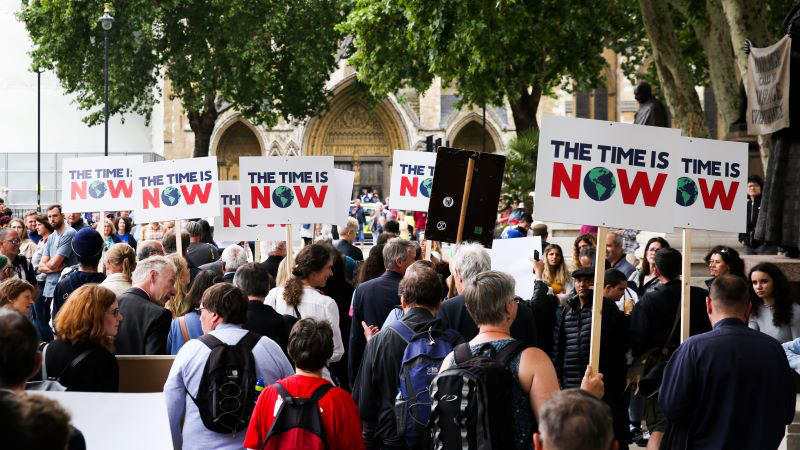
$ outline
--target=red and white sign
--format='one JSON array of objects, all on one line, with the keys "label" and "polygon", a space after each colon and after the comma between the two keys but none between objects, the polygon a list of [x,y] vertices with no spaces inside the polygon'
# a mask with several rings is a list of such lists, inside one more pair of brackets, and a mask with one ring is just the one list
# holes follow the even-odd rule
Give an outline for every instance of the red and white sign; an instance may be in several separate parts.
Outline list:
[{"label": "red and white sign", "polygon": [[62,161],[62,212],[118,211],[134,209],[134,179],[133,168],[142,164],[142,155],[135,156],[91,157],[67,158]]},{"label": "red and white sign", "polygon": [[427,212],[431,193],[436,162],[436,153],[416,151],[394,150],[390,192],[391,209]]},{"label": "red and white sign", "polygon": [[140,164],[133,168],[134,180],[135,219],[140,223],[179,219],[186,219],[219,215],[219,195],[217,157],[204,157],[164,161]]}]

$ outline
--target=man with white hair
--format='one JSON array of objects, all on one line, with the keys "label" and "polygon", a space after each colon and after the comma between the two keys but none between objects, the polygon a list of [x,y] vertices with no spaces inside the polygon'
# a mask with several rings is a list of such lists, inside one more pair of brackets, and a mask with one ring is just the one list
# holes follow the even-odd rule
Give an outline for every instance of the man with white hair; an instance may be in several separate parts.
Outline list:
[{"label": "man with white hair", "polygon": [[257,262],[257,266],[264,269],[272,276],[274,281],[277,277],[278,269],[282,261],[286,256],[287,252],[286,243],[285,241],[268,241],[262,243],[262,252],[265,252],[269,256],[262,262]]},{"label": "man with white hair", "polygon": [[167,339],[172,318],[170,311],[164,307],[167,300],[175,295],[176,268],[165,256],[153,256],[139,262],[132,276],[132,287],[118,296],[119,311],[126,318],[121,325],[114,342],[116,355],[152,355],[169,354],[167,350]]},{"label": "man with white hair", "polygon": [[359,229],[359,223],[354,217],[349,217],[346,226],[341,230],[339,232],[340,239],[334,242],[333,244],[338,251],[344,255],[348,256],[357,261],[363,261],[363,254],[360,249],[353,245],[353,241],[357,238]]},{"label": "man with white hair", "polygon": [[223,281],[225,282],[232,283],[236,270],[240,267],[248,263],[247,256],[247,252],[240,245],[230,245],[224,249],[220,258],[222,271],[223,271]]},{"label": "man with white hair", "polygon": [[[454,276],[456,291],[460,294],[443,302],[436,316],[441,319],[446,328],[452,328],[459,332],[465,340],[472,340],[478,333],[478,328],[474,321],[467,311],[463,294],[464,290],[478,274],[491,269],[491,258],[488,251],[479,243],[467,243],[459,246],[455,254],[451,259],[449,264],[452,276]],[[511,334],[514,339],[521,340],[531,346],[537,346],[536,328],[532,310],[524,303],[520,303],[516,317],[511,327]]]}]

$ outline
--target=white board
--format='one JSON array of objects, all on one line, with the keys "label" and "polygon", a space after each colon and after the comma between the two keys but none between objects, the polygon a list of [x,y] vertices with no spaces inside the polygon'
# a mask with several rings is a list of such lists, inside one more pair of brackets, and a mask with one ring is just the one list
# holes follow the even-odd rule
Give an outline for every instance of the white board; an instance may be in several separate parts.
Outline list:
[{"label": "white board", "polygon": [[[214,226],[214,236],[217,241],[222,242],[260,241],[280,241],[286,239],[286,225],[266,224],[247,224],[242,220],[240,203],[241,201],[239,181],[220,181],[219,185],[220,195],[220,205],[221,215],[214,218],[212,222]],[[299,237],[299,225],[292,230]]]},{"label": "white board", "polygon": [[134,194],[135,189],[133,168],[141,164],[143,160],[141,155],[132,156],[113,156],[65,158],[62,163],[62,194],[61,205],[64,213],[79,212],[112,211],[133,210],[135,205]]},{"label": "white board", "polygon": [[671,233],[674,221],[674,189],[678,164],[677,151],[681,143],[680,131],[673,129],[567,117],[545,116],[541,125],[537,163],[534,219],[539,221],[638,229]]},{"label": "white board", "polygon": [[436,153],[416,151],[395,150],[393,156],[390,192],[391,205],[392,209],[427,212],[432,187],[436,161]]},{"label": "white board", "polygon": [[334,223],[336,219],[336,196],[332,185],[333,179],[333,156],[293,156],[291,157],[240,157],[240,172],[242,217],[246,223],[276,223],[285,224]]},{"label": "white board", "polygon": [[515,295],[527,300],[532,298],[534,286],[533,266],[530,260],[534,255],[534,251],[538,251],[542,259],[541,236],[529,237],[494,240],[490,251],[491,257],[491,266],[492,270],[504,272],[512,276],[515,280]]},{"label": "white board", "polygon": [[138,223],[213,216],[220,216],[219,205],[218,171],[216,157],[205,157],[163,161],[140,164],[134,168],[135,186],[134,194],[135,202],[135,216]]},{"label": "white board", "polygon": [[747,143],[694,138],[682,138],[680,157],[677,162],[678,176],[676,180],[675,201],[675,227],[739,233],[746,231],[747,207],[748,147]]},{"label": "white board", "polygon": [[339,169],[333,169],[333,182],[336,199],[336,209],[335,207],[336,218],[333,224],[338,226],[340,230],[345,227],[349,216],[350,204],[352,197],[355,172]]}]

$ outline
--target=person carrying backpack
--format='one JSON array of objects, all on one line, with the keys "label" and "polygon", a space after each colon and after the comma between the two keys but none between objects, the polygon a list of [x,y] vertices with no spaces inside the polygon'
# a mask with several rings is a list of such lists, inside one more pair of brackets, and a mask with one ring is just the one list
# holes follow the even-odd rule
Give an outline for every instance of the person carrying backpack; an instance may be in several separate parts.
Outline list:
[{"label": "person carrying backpack", "polygon": [[442,292],[440,278],[436,272],[418,261],[408,268],[399,286],[399,290],[404,316],[376,334],[368,341],[353,389],[353,398],[358,406],[364,428],[364,437],[367,448],[393,449],[424,448],[427,444],[427,434],[426,429],[432,403],[428,389],[429,384],[438,373],[441,363],[452,347],[463,340],[452,330],[445,330],[435,315],[441,303]]},{"label": "person carrying backpack", "polygon": [[244,448],[279,450],[277,449],[335,450],[364,449],[361,433],[361,424],[357,408],[351,396],[344,390],[332,385],[322,377],[324,367],[333,352],[333,332],[329,322],[306,317],[296,323],[289,336],[288,352],[296,366],[296,374],[282,379],[267,387],[260,395],[251,419],[244,442]]},{"label": "person carrying backpack", "polygon": [[[517,312],[514,290],[514,279],[502,272],[487,271],[477,275],[464,291],[465,303],[468,312],[480,329],[478,335],[468,343],[459,345],[445,358],[441,370],[430,386],[433,403],[428,425],[428,432],[434,449],[533,449],[533,434],[537,429],[536,414],[543,404],[560,389],[553,364],[545,353],[511,338],[510,329]],[[603,396],[602,375],[597,375],[588,367],[581,387],[599,398]],[[462,442],[462,436],[466,436],[466,442]]]},{"label": "person carrying backpack", "polygon": [[248,299],[239,288],[227,283],[219,283],[206,290],[201,299],[200,319],[204,335],[183,345],[176,356],[164,387],[164,393],[174,449],[241,449],[261,385],[259,381],[270,384],[293,373],[292,367],[280,347],[274,341],[243,329],[248,306]]}]

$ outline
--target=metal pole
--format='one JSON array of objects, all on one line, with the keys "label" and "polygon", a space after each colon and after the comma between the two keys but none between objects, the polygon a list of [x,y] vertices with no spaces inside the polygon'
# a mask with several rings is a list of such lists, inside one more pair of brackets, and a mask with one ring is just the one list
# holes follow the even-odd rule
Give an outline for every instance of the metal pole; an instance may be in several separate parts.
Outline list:
[{"label": "metal pole", "polygon": [[37,69],[37,211],[41,212],[41,70]]},{"label": "metal pole", "polygon": [[486,115],[485,104],[483,105],[483,109],[482,140],[482,152],[486,152]]},{"label": "metal pole", "polygon": [[105,151],[104,149],[105,156],[108,156],[108,120],[109,116],[108,99],[109,82],[108,77],[109,42],[109,35],[108,30],[105,30],[104,35],[104,45],[105,43],[104,51],[104,99],[105,137]]}]

